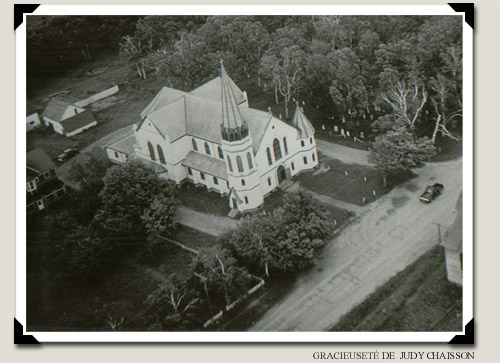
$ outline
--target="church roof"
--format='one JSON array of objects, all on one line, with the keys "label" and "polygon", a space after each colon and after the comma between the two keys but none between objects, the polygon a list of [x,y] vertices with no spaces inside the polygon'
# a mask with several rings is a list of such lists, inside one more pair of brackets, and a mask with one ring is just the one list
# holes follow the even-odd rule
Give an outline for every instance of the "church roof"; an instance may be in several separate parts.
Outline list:
[{"label": "church roof", "polygon": [[[220,101],[205,99],[186,94],[182,97],[162,108],[152,113],[147,116],[163,135],[168,135],[171,142],[187,134],[199,138],[219,144],[221,143],[221,139],[220,130],[218,126],[222,117],[222,109]],[[258,151],[257,150],[271,116],[268,112],[253,109],[243,106],[239,106],[239,111],[243,120],[247,121],[252,138],[254,152]]]},{"label": "church roof", "polygon": [[134,145],[136,142],[135,135],[133,134],[129,136],[113,143],[107,146],[107,148],[118,151],[125,154],[130,155],[133,153],[134,149]]},{"label": "church roof", "polygon": [[195,151],[190,151],[187,155],[182,164],[183,165],[190,168],[207,173],[207,174],[215,176],[219,178],[227,180],[226,166],[224,161],[216,158],[211,157],[207,155],[199,153]]},{"label": "church roof", "polygon": [[143,119],[146,115],[164,107],[183,96],[183,95],[187,94],[186,92],[172,88],[164,86],[145,109],[141,112],[141,119]]},{"label": "church roof", "polygon": [[292,119],[292,125],[298,129],[299,130],[298,139],[303,139],[308,138],[314,136],[315,131],[313,127],[299,106],[297,105],[295,112]]},{"label": "church roof", "polygon": [[[214,100],[220,102],[221,100],[222,87],[221,76],[218,76],[190,92],[191,95]],[[246,98],[244,93],[235,83],[230,77],[227,77],[225,82],[227,87],[231,90],[235,97],[236,102],[239,105],[245,102]]]}]

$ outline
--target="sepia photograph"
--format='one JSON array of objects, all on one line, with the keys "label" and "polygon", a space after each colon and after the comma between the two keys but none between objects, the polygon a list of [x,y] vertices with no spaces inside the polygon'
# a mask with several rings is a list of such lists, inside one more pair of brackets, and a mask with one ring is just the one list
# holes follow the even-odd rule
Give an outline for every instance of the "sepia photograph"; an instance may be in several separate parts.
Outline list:
[{"label": "sepia photograph", "polygon": [[448,341],[463,332],[472,317],[472,30],[461,13],[444,4],[434,15],[427,10],[402,13],[326,7],[326,11],[305,10],[262,14],[251,10],[222,12],[220,6],[202,14],[192,11],[132,12],[93,15],[54,11],[44,5],[25,16],[16,44],[25,54],[24,79],[16,79],[26,92],[18,122],[26,121],[22,154],[18,156],[18,175],[26,175],[26,196],[17,202],[24,219],[18,222],[17,258],[23,261],[17,287],[17,317],[26,333],[41,341],[94,341],[98,333],[139,333],[144,335],[102,335],[102,340],[147,341],[158,332],[154,341]]}]

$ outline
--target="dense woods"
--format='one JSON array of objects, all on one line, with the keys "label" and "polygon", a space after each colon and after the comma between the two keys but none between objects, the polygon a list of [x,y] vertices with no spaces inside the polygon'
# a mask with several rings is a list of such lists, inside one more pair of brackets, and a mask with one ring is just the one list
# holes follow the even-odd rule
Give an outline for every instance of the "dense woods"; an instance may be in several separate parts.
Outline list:
[{"label": "dense woods", "polygon": [[275,105],[284,105],[284,118],[290,117],[290,103],[301,100],[322,124],[342,122],[355,134],[362,130],[375,130],[382,132],[403,126],[418,136],[428,136],[434,143],[440,136],[459,140],[461,132],[462,82],[462,29],[461,18],[456,16],[145,16],[141,17],[85,16],[29,17],[27,44],[28,76],[56,69],[65,69],[90,60],[101,52],[117,51],[128,60],[131,72],[141,78],[162,77],[169,86],[189,90],[217,75],[219,59],[223,58],[226,68],[237,83],[252,84],[273,95]]}]

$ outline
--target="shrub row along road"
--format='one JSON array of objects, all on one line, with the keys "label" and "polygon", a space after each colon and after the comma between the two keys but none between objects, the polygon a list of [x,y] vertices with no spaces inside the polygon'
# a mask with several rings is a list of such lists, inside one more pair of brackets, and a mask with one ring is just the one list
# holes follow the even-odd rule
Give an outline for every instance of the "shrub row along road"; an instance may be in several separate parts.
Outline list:
[{"label": "shrub row along road", "polygon": [[[418,171],[418,177],[395,188],[390,193],[364,208],[355,221],[325,247],[318,265],[312,270],[299,278],[293,291],[266,313],[250,330],[255,331],[326,331],[336,324],[339,318],[365,299],[371,293],[439,242],[437,223],[442,225],[442,236],[447,226],[452,223],[456,214],[455,209],[457,200],[462,190],[462,159],[452,161],[428,164]],[[426,186],[440,181],[445,187],[443,194],[429,205],[420,203],[418,197]]]}]

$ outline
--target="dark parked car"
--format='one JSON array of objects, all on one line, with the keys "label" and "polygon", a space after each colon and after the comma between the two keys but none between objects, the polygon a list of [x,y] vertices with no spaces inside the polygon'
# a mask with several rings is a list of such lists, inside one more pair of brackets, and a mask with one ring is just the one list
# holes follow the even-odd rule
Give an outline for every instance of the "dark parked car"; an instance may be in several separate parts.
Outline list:
[{"label": "dark parked car", "polygon": [[425,191],[424,192],[419,198],[421,202],[425,203],[429,203],[431,202],[443,192],[444,186],[441,184],[437,183],[432,186],[427,186]]},{"label": "dark parked car", "polygon": [[79,152],[79,151],[80,150],[71,148],[72,149],[67,149],[61,154],[57,157],[57,160],[60,162],[64,162],[80,153]]}]

